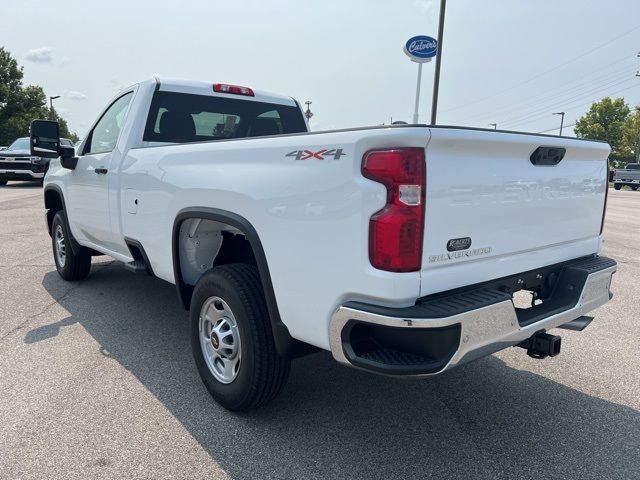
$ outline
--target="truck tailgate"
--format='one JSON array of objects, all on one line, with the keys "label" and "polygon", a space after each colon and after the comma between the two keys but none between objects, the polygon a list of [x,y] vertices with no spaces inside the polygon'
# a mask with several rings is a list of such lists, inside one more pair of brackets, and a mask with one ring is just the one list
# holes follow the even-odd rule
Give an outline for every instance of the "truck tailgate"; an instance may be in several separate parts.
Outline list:
[{"label": "truck tailgate", "polygon": [[[607,159],[610,149],[606,143],[546,136],[439,127],[433,129],[426,150],[426,210],[421,285],[421,296],[481,282],[596,253],[600,244],[600,232],[607,185]],[[562,160],[554,165],[534,164],[530,158],[539,146],[566,149]]]}]

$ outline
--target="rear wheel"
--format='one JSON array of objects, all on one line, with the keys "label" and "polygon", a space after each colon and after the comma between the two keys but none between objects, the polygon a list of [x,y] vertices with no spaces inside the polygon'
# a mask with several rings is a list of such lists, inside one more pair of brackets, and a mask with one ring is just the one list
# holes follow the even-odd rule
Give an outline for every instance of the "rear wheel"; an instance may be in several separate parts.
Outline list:
[{"label": "rear wheel", "polygon": [[621,185],[617,184],[615,184],[614,187],[615,190],[619,190],[621,189]]},{"label": "rear wheel", "polygon": [[3,186],[7,184],[9,182],[6,180],[0,180],[0,186]]},{"label": "rear wheel", "polygon": [[74,253],[70,243],[71,235],[70,235],[65,215],[63,211],[58,211],[53,219],[51,229],[52,243],[53,253],[57,271],[62,278],[68,281],[84,280],[89,274],[91,265],[91,255],[89,250],[83,247],[79,247],[78,253]]},{"label": "rear wheel", "polygon": [[227,409],[241,411],[259,407],[272,399],[281,391],[289,375],[290,361],[278,355],[276,350],[264,296],[256,267],[248,264],[228,264],[215,267],[204,274],[196,284],[193,294],[190,313],[192,350],[199,373],[207,389],[217,402]]},{"label": "rear wheel", "polygon": [[638,189],[639,187],[637,186],[633,186],[631,187],[633,191],[639,190]]}]

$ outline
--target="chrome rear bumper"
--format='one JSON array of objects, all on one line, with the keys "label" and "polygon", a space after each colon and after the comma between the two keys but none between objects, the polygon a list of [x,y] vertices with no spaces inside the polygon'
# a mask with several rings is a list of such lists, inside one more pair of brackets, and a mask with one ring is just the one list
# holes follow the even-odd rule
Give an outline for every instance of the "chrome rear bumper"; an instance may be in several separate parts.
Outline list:
[{"label": "chrome rear bumper", "polygon": [[[330,324],[330,344],[332,353],[337,362],[387,374],[414,375],[429,375],[439,373],[466,362],[485,356],[528,339],[537,332],[554,328],[569,322],[608,302],[611,298],[610,286],[612,277],[617,268],[616,261],[603,257],[596,257],[563,266],[558,282],[563,282],[557,288],[571,297],[560,307],[551,299],[548,304],[548,315],[540,305],[542,318],[538,315],[528,320],[523,320],[523,314],[515,308],[510,294],[491,288],[477,288],[427,301],[402,309],[395,309],[351,303],[339,307],[332,317]],[[451,333],[434,340],[435,344],[416,356],[416,339],[418,332],[429,342],[429,331],[442,332],[445,327],[458,328],[459,333],[454,338]],[[363,351],[384,343],[387,336],[386,326],[393,339],[393,348],[378,355],[358,353],[358,349]],[[354,325],[365,325],[359,329],[365,332],[369,327],[371,336],[376,336],[369,345],[361,347],[371,339],[355,338],[350,334]],[[404,334],[411,346],[411,352],[404,358],[401,338]],[[436,345],[444,340],[452,342],[450,349],[443,349]],[[392,364],[404,361],[411,363],[410,367]],[[420,354],[425,358],[424,368],[420,368]],[[392,363],[388,365],[381,363],[381,359]]]}]

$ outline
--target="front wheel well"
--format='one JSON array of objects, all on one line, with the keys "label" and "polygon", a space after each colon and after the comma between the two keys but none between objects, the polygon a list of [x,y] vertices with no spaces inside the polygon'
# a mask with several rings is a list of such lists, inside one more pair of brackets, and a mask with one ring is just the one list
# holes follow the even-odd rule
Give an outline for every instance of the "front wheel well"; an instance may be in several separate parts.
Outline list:
[{"label": "front wheel well", "polygon": [[48,231],[51,236],[51,230],[53,219],[58,211],[64,210],[64,205],[63,200],[61,194],[57,190],[51,189],[47,189],[44,193],[44,201],[46,212],[46,216]]}]

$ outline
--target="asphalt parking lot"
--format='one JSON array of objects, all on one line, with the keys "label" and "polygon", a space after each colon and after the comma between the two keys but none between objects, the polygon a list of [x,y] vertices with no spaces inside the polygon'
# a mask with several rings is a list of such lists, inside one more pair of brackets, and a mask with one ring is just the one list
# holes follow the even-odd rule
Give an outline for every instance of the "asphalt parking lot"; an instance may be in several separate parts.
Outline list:
[{"label": "asphalt parking lot", "polygon": [[585,332],[557,331],[564,337],[561,356],[539,362],[515,347],[429,380],[404,380],[379,377],[337,365],[326,352],[295,361],[288,386],[275,401],[262,410],[243,415],[229,413],[213,402],[199,380],[190,352],[187,315],[178,304],[173,286],[157,279],[132,275],[116,262],[96,258],[89,280],[74,284],[62,282],[54,268],[49,239],[44,227],[42,189],[26,183],[11,183],[0,192],[0,479],[174,478],[338,478],[453,478],[496,479],[504,478],[621,479],[640,478],[640,308],[638,284],[640,277],[640,192],[610,190],[603,253],[618,260],[619,268],[613,282],[614,300],[597,311],[596,319]]}]

